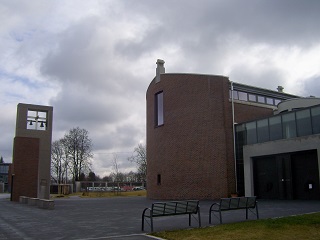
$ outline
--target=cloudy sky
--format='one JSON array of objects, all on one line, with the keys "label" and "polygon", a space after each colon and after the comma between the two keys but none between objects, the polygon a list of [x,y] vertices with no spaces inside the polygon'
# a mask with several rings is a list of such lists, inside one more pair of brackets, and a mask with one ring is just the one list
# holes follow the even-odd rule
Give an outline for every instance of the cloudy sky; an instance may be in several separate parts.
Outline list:
[{"label": "cloudy sky", "polygon": [[166,72],[199,73],[229,76],[230,80],[241,83],[276,90],[278,85],[284,86],[284,92],[305,96],[320,96],[320,1],[316,0],[170,0],[89,0],[34,0],[30,1],[16,0],[0,0],[0,153],[6,162],[11,162],[12,154],[12,143],[15,132],[16,107],[19,102],[54,106],[54,125],[53,140],[60,139],[70,128],[79,127],[88,130],[94,146],[93,170],[102,177],[112,172],[112,153],[117,153],[119,166],[124,171],[134,170],[135,166],[126,160],[138,143],[145,143],[145,104],[145,96],[147,88],[155,74],[156,63],[157,58],[165,60]]}]

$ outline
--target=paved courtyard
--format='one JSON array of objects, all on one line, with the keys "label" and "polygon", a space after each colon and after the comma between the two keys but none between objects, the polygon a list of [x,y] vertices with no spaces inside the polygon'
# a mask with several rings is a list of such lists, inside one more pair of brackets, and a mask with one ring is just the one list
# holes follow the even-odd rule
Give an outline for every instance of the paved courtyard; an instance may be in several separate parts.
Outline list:
[{"label": "paved courtyard", "polygon": [[[153,239],[145,234],[151,230],[146,224],[146,232],[141,232],[141,216],[142,212],[145,207],[150,207],[153,201],[142,197],[99,198],[83,198],[75,197],[55,200],[55,210],[47,210],[14,202],[10,202],[7,195],[0,194],[0,239],[75,239],[79,240],[110,239],[125,239],[132,240],[141,239]],[[269,218],[286,216],[320,211],[320,201],[273,201],[259,200],[259,212],[260,218]],[[156,218],[154,221],[154,230],[157,231],[188,228],[188,215],[180,216]],[[245,221],[245,210],[223,212],[223,219],[224,223]],[[200,201],[202,226],[209,226],[208,219],[208,210],[213,201]],[[197,221],[193,219],[193,226],[197,227]],[[217,220],[214,220],[213,225],[219,224]],[[248,218],[255,219],[253,214]]]}]

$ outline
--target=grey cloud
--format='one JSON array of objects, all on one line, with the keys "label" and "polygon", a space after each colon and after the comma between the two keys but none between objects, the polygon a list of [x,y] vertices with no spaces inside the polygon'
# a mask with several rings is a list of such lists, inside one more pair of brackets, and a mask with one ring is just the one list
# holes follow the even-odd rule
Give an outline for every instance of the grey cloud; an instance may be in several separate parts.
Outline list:
[{"label": "grey cloud", "polygon": [[250,85],[255,86],[261,87],[276,91],[277,87],[280,85],[284,87],[285,87],[285,82],[281,79],[283,79],[283,73],[278,69],[274,66],[270,66],[266,68],[257,68],[260,70],[256,71],[252,71],[252,69],[244,64],[234,67],[232,70],[229,77],[231,81],[243,83]]},{"label": "grey cloud", "polygon": [[320,95],[320,75],[316,75],[311,78],[307,79],[306,80],[304,84],[304,94],[308,96],[314,96],[319,97]]},{"label": "grey cloud", "polygon": [[66,85],[64,89],[59,94],[57,99],[51,101],[51,105],[53,105],[55,110],[54,115],[56,120],[64,125],[63,123],[87,125],[92,124],[98,125],[115,123],[126,116],[127,112],[122,106],[121,101],[120,104],[117,98],[108,97],[108,94],[113,91],[106,91],[106,97],[100,91],[98,94],[93,91],[89,90],[85,88],[78,87],[71,85]]},{"label": "grey cloud", "polygon": [[[139,141],[139,137],[144,137],[145,133],[141,131],[141,128],[131,125],[127,125],[123,126],[114,126],[108,129],[101,128],[101,131],[104,131],[104,134],[94,133],[95,135],[94,144],[94,148],[99,152],[103,152],[124,151],[123,149],[127,149],[125,151],[133,151],[134,147],[138,145]],[[113,150],[115,149],[121,149],[123,150]]]},{"label": "grey cloud", "polygon": [[157,7],[153,2],[147,1],[141,1],[130,7],[147,15],[152,19],[156,19],[162,23],[162,30],[158,32],[159,36],[165,35],[167,41],[177,41],[194,37],[202,39],[199,43],[204,42],[209,38],[212,39],[224,35],[235,34],[239,35],[250,42],[261,42],[271,44],[279,44],[283,45],[294,44],[302,45],[311,44],[319,40],[320,36],[318,29],[320,2],[316,0],[306,2],[297,0],[271,1],[264,1],[248,0],[240,1],[236,0],[226,1],[203,1],[162,1]]},{"label": "grey cloud", "polygon": [[61,34],[58,40],[57,47],[53,48],[43,60],[41,67],[42,74],[53,77],[59,81],[65,82],[66,81],[76,82],[89,85],[90,81],[95,81],[94,75],[95,59],[98,57],[93,53],[89,47],[93,39],[92,39],[95,32],[95,27],[97,19],[93,18],[88,18],[70,27]]},{"label": "grey cloud", "polygon": [[[113,42],[121,41],[108,29],[108,25],[104,26],[107,21],[91,17],[82,20],[75,25],[70,26],[65,32],[61,34],[61,38],[58,42],[56,47],[43,59],[41,66],[41,73],[64,84],[67,82],[76,84],[80,84],[96,91],[100,91],[105,88],[111,94],[120,94],[127,93],[129,89],[133,93],[137,92],[141,94],[142,88],[145,84],[140,77],[132,75],[132,72],[136,67],[134,62],[126,55],[126,51],[122,52],[114,49]],[[102,38],[105,43],[105,44],[100,43]],[[133,48],[135,52],[140,51]]]}]

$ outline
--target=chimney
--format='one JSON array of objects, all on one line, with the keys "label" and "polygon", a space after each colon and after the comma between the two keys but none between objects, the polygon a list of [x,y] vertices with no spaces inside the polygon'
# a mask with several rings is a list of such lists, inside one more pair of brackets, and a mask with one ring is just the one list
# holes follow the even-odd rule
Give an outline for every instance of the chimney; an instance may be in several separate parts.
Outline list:
[{"label": "chimney", "polygon": [[165,61],[160,59],[157,59],[156,65],[157,63],[156,74],[156,80],[155,78],[156,83],[160,81],[160,74],[165,73],[165,70],[164,65]]},{"label": "chimney", "polygon": [[283,89],[285,89],[281,86],[277,86],[279,87],[277,89],[279,93],[283,93]]}]

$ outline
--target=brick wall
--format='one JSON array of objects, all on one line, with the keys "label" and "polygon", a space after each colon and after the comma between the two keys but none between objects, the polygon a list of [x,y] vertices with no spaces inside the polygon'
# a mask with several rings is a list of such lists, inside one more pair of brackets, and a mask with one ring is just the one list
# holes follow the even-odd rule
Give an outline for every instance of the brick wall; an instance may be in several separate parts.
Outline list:
[{"label": "brick wall", "polygon": [[264,107],[262,105],[261,107],[252,105],[237,103],[234,104],[235,118],[235,122],[240,123],[258,119],[268,117],[273,115],[273,109]]},{"label": "brick wall", "polygon": [[13,183],[12,200],[15,201],[19,201],[19,196],[37,197],[38,179],[39,148],[40,142],[39,138],[18,137],[14,137],[13,163],[14,179]]}]

